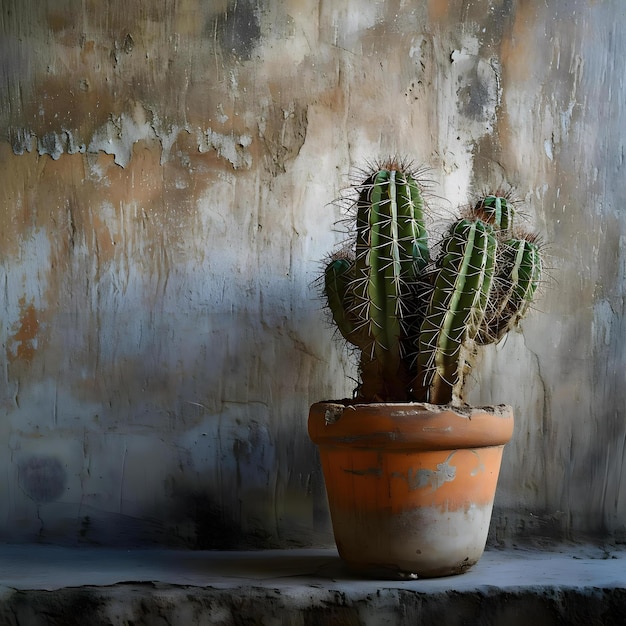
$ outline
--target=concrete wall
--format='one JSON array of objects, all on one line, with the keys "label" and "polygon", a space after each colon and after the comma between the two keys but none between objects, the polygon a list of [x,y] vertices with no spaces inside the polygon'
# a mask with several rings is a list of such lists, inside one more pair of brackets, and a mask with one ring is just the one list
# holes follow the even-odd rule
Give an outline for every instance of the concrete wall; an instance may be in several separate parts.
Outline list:
[{"label": "concrete wall", "polygon": [[333,341],[313,285],[321,259],[340,238],[331,228],[340,211],[332,205],[353,167],[385,154],[405,154],[430,165],[436,184],[433,211],[443,213],[468,200],[473,192],[506,183],[513,185],[549,244],[551,277],[538,308],[504,344],[485,353],[472,400],[513,403],[518,417],[515,440],[507,447],[491,540],[507,542],[535,535],[626,538],[626,464],[624,283],[626,231],[624,157],[625,109],[623,3],[574,0],[449,0],[369,2],[342,0],[124,2],[3,0],[0,15],[0,409],[0,535],[6,540],[130,544],[157,543],[209,548],[323,544],[332,541],[316,453],[306,435],[306,413],[311,401],[350,394],[354,369],[346,350]]}]

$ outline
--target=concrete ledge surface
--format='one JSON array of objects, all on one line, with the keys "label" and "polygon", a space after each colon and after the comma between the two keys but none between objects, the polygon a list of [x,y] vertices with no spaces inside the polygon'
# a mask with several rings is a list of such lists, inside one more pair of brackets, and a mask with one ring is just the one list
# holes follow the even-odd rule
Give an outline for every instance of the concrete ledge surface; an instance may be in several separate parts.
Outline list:
[{"label": "concrete ledge surface", "polygon": [[224,552],[141,549],[73,548],[43,545],[0,545],[0,625],[137,625],[141,624],[204,625],[258,624],[262,625],[391,624],[533,624],[626,624],[626,548],[600,548],[589,546],[567,546],[545,549],[488,550],[474,568],[463,575],[437,579],[406,581],[362,580],[349,573],[334,550],[322,549],[246,552]]}]

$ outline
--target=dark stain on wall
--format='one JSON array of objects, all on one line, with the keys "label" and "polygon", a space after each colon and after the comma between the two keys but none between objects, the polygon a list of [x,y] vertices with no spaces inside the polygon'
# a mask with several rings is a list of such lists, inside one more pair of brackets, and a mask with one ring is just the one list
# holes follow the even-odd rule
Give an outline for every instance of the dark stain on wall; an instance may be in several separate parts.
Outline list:
[{"label": "dark stain on wall", "polygon": [[66,471],[59,459],[52,456],[31,456],[20,463],[18,469],[18,482],[23,491],[33,500],[38,503],[52,502],[58,500],[64,492],[66,484]]},{"label": "dark stain on wall", "polygon": [[249,59],[261,35],[259,16],[259,7],[254,0],[233,0],[225,12],[210,20],[208,31],[210,36],[214,36],[225,53],[232,54],[243,60]]},{"label": "dark stain on wall", "polygon": [[479,121],[484,118],[484,112],[490,105],[490,95],[488,86],[476,76],[471,85],[468,85],[459,90],[457,94],[461,109],[466,116],[471,119],[475,119]]}]

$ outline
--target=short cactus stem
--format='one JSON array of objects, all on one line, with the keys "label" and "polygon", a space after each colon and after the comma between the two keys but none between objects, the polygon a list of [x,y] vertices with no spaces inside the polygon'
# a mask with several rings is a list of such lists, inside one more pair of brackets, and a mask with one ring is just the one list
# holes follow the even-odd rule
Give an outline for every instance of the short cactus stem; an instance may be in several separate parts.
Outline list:
[{"label": "short cactus stem", "polygon": [[492,283],[497,243],[492,227],[479,220],[473,221],[463,219],[454,225],[444,243],[430,303],[420,330],[418,364],[418,387],[428,390],[427,400],[437,405],[453,401],[453,391],[461,379],[462,347],[478,333],[484,317]]},{"label": "short cactus stem", "polygon": [[494,227],[495,230],[509,232],[513,222],[514,209],[512,204],[506,197],[495,194],[493,195],[488,195],[482,198],[475,205],[472,211],[474,217]]},{"label": "short cactus stem", "polygon": [[501,251],[498,256],[498,267],[489,304],[488,313],[481,327],[477,340],[481,344],[497,342],[510,330],[516,326],[527,313],[532,302],[539,284],[542,272],[542,264],[540,251],[538,245],[533,241],[531,236],[530,240],[523,238],[510,239],[503,242],[500,247]]},{"label": "short cactus stem", "polygon": [[324,278],[324,285],[328,306],[332,312],[334,321],[339,331],[346,340],[360,348],[365,348],[367,344],[367,335],[354,314],[351,302],[353,297],[350,287],[354,277],[354,261],[344,257],[340,257],[331,259],[326,268]]}]

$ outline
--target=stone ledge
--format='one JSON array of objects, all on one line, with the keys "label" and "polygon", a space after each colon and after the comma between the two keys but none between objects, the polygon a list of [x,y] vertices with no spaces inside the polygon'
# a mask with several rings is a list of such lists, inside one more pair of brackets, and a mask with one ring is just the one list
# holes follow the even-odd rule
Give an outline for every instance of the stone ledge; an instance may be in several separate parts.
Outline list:
[{"label": "stone ledge", "polygon": [[552,547],[548,552],[535,549],[489,550],[472,570],[460,576],[426,580],[404,581],[361,580],[348,573],[334,550],[321,549],[251,552],[219,552],[140,549],[73,548],[39,545],[0,545],[0,623],[4,625],[30,625],[171,624],[185,626],[212,624],[312,625],[339,624],[418,624],[533,624],[624,624],[626,612],[626,548]]}]

